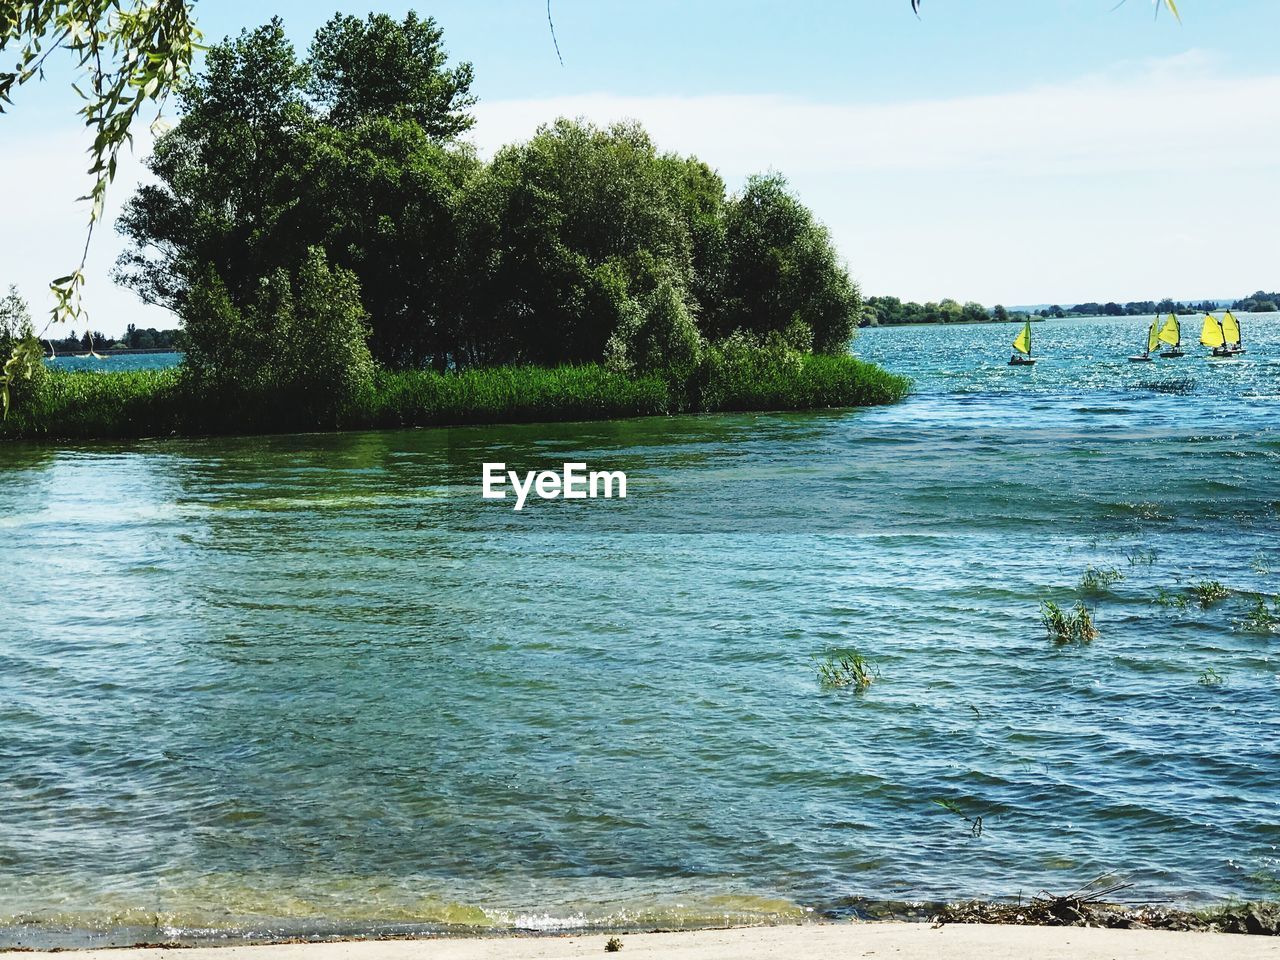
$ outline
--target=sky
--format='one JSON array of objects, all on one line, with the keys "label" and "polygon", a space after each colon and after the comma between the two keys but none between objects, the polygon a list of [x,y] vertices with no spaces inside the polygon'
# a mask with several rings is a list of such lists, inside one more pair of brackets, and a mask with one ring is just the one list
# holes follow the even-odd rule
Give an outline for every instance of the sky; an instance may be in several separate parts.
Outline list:
[{"label": "sky", "polygon": [[[548,27],[546,0],[443,0],[433,3],[198,0],[195,11],[209,42],[278,14],[301,51],[332,12],[417,12],[437,18],[452,56],[475,64],[476,121],[471,137],[484,156],[561,115],[644,122],[661,149],[699,155],[737,189],[752,172],[780,171],[825,224],[863,293],[924,301],[946,297],[1005,305],[1233,297],[1280,287],[1280,62],[1273,55],[1280,17],[1277,0],[1180,0],[1182,23],[1138,0],[923,0],[920,18],[901,0],[552,0],[561,64]],[[0,287],[15,283],[39,313],[51,306],[46,283],[74,268],[84,236],[87,138],[77,119],[70,62],[52,67],[44,83],[23,88],[0,124]],[[85,299],[93,327],[115,336],[127,325],[173,327],[177,320],[113,284],[109,271],[123,244],[108,223],[93,240]],[[111,191],[109,222],[139,182],[151,138],[144,128]]]}]

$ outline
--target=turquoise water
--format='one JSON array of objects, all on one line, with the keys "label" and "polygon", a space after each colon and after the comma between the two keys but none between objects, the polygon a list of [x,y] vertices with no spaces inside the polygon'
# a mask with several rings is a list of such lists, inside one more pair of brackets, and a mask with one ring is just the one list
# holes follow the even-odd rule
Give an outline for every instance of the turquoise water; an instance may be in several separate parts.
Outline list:
[{"label": "turquoise water", "polygon": [[[0,646],[0,945],[269,937],[294,934],[676,926],[848,914],[888,901],[1066,891],[1107,872],[1130,880],[1129,896],[1193,902],[1274,894],[1280,854],[1280,632],[1249,620],[1253,591],[1280,592],[1280,317],[1246,318],[1247,356],[1128,365],[1145,321],[1057,321],[1036,326],[1039,367],[1006,367],[1013,326],[866,330],[856,351],[916,378],[916,394],[894,408],[787,415],[734,415],[580,424],[0,449],[0,533],[5,540]],[[533,503],[519,514],[477,495],[483,460],[529,469],[575,460],[629,472],[628,500]],[[1091,605],[1101,634],[1091,645],[1055,646],[1038,623],[1040,599]],[[880,679],[862,694],[819,687],[814,658],[854,648],[876,663]],[[1202,579],[1220,579],[1234,595],[1208,608],[1154,604]],[[1086,567],[1115,568],[1124,578],[1098,594],[1079,588]],[[980,836],[938,799],[983,822]]]},{"label": "turquoise water", "polygon": [[179,353],[157,353],[153,354],[125,354],[104,356],[96,358],[89,356],[59,355],[48,362],[54,367],[62,370],[99,372],[168,369],[179,364],[183,355]]}]

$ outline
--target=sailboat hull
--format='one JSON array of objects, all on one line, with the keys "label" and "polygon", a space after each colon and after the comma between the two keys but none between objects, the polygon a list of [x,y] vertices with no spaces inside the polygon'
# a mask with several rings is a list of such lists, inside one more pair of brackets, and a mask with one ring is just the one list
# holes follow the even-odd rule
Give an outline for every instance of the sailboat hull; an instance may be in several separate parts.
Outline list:
[{"label": "sailboat hull", "polygon": [[1030,366],[1036,363],[1036,358],[1014,356],[1009,359],[1009,366]]},{"label": "sailboat hull", "polygon": [[1160,357],[1165,358],[1179,358],[1187,356],[1185,352],[1179,349],[1175,349],[1173,350],[1165,351],[1160,354]]},{"label": "sailboat hull", "polygon": [[1148,362],[1153,362],[1153,358],[1148,355],[1135,355],[1128,358],[1129,362],[1135,363]]}]

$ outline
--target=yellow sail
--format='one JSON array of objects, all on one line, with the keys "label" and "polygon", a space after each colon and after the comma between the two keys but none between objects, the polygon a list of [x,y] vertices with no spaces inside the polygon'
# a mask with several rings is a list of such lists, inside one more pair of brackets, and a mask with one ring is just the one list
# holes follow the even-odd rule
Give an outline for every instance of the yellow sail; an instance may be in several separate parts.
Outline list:
[{"label": "yellow sail", "polygon": [[1012,345],[1015,350],[1030,356],[1031,348],[1031,325],[1028,320],[1023,329],[1014,341]]},{"label": "yellow sail", "polygon": [[1221,323],[1223,336],[1226,343],[1237,344],[1241,343],[1241,331],[1237,320],[1231,312],[1227,311],[1222,319]]},{"label": "yellow sail", "polygon": [[1154,320],[1149,327],[1148,335],[1147,348],[1148,353],[1157,349],[1160,341],[1160,336],[1157,330],[1157,326]]},{"label": "yellow sail", "polygon": [[1205,346],[1216,348],[1222,346],[1225,342],[1222,326],[1216,318],[1210,315],[1206,315],[1200,337],[1200,343]]},{"label": "yellow sail", "polygon": [[1163,326],[1159,329],[1158,339],[1166,344],[1177,347],[1180,343],[1180,326],[1176,315],[1170,314]]}]

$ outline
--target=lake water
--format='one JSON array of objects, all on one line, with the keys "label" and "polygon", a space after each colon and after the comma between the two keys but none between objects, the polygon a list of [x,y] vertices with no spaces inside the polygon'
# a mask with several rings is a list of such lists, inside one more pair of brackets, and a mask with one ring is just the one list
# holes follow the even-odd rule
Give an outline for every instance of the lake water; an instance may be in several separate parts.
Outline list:
[{"label": "lake water", "polygon": [[48,361],[54,368],[71,371],[81,371],[104,372],[165,369],[176,366],[182,361],[183,353],[152,353],[150,354],[120,354],[97,357],[70,355],[60,355]]},{"label": "lake water", "polygon": [[[1250,617],[1254,593],[1280,590],[1280,316],[1245,317],[1246,356],[1130,364],[1146,323],[1135,319],[1038,323],[1036,369],[1006,366],[1014,326],[865,330],[856,352],[916,378],[916,393],[893,408],[787,415],[729,415],[603,423],[0,449],[0,532],[5,542],[0,637],[0,946],[423,931],[469,932],[689,925],[847,915],[887,901],[1065,892],[1106,873],[1135,884],[1124,896],[1192,902],[1275,895],[1280,859],[1280,632]],[[529,469],[575,460],[629,472],[628,500],[533,503],[520,514],[477,495],[482,460]],[[1090,645],[1054,645],[1038,621],[1040,600],[1091,606],[1101,635]],[[862,694],[819,687],[814,659],[855,648],[878,666],[879,680]],[[1235,592],[1207,608],[1159,604],[1207,578]],[[1101,593],[1079,588],[1089,565],[1124,576]]]}]

